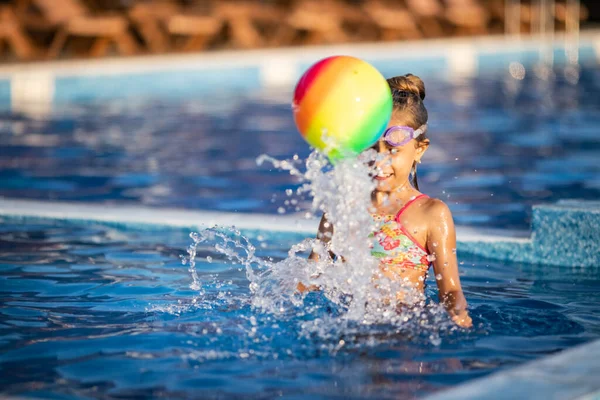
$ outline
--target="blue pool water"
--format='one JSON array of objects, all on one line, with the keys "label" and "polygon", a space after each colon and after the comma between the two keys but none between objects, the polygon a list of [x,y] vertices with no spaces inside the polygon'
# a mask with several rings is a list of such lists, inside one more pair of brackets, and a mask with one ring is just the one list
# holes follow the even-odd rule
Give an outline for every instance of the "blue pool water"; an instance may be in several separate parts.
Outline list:
[{"label": "blue pool water", "polygon": [[[328,335],[308,336],[301,334],[303,324],[327,318],[332,312],[317,292],[307,298],[303,307],[314,307],[312,313],[302,313],[300,308],[278,316],[250,309],[251,296],[245,274],[208,245],[198,249],[197,269],[205,296],[190,289],[191,276],[179,259],[190,242],[187,232],[178,230],[150,231],[121,230],[100,226],[58,222],[16,223],[11,220],[0,220],[0,297],[0,394],[61,398],[111,398],[157,396],[172,398],[293,398],[412,398],[430,393],[600,337],[600,282],[597,269],[587,269],[509,264],[462,256],[461,280],[470,303],[475,328],[470,331],[440,331],[441,345],[433,346],[428,339],[432,329],[410,329],[414,321],[401,331],[389,326],[349,327],[343,330],[331,330]],[[283,258],[300,235],[249,232],[262,257]],[[427,295],[436,296],[431,284]],[[259,247],[258,236],[265,236]],[[343,338],[345,346],[337,346]]]},{"label": "blue pool water", "polygon": [[[59,105],[47,118],[31,119],[22,115],[6,113],[0,114],[0,195],[9,197],[111,203],[121,203],[228,211],[276,213],[284,204],[283,191],[297,184],[288,173],[256,164],[255,159],[263,153],[282,158],[307,156],[309,149],[295,129],[290,108],[291,90],[228,92],[224,91],[183,99],[142,98]],[[565,199],[597,199],[600,194],[600,165],[597,161],[600,145],[597,129],[600,112],[600,67],[589,65],[582,68],[580,82],[574,85],[565,80],[562,68],[556,68],[556,81],[539,80],[529,67],[524,80],[517,80],[506,71],[482,73],[477,78],[459,79],[426,78],[427,93],[426,104],[430,112],[430,135],[432,144],[420,167],[420,184],[425,192],[448,202],[459,225],[529,229],[531,205]],[[419,71],[397,70],[398,74]]]}]

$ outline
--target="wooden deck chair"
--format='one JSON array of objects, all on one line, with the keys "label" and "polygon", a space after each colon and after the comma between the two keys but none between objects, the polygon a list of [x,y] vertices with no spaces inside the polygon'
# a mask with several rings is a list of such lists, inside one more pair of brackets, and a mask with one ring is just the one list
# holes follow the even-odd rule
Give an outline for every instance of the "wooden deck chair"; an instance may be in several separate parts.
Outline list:
[{"label": "wooden deck chair", "polygon": [[557,2],[555,6],[555,16],[556,20],[557,28],[563,30],[567,29],[567,25],[571,24],[575,24],[579,25],[580,22],[585,21],[589,18],[589,11],[583,2],[579,4],[579,9],[573,8],[568,7],[565,1],[562,2]]},{"label": "wooden deck chair", "polygon": [[380,39],[386,41],[391,41],[407,39],[416,39],[422,37],[414,16],[409,10],[396,2],[387,2],[379,0],[364,2],[363,9],[377,25],[380,31]]},{"label": "wooden deck chair", "polygon": [[[490,21],[488,31],[492,34],[500,34],[505,33],[516,34],[522,32],[524,28],[524,25],[520,18],[516,21],[510,14],[513,12],[507,8],[507,5],[504,0],[487,0],[486,7],[490,15]],[[510,20],[507,23],[507,11],[510,12],[508,16]],[[518,5],[518,9],[520,10],[520,5]]]},{"label": "wooden deck chair", "polygon": [[170,16],[166,22],[166,29],[169,34],[178,38],[183,38],[184,40],[182,45],[176,47],[177,50],[188,51],[196,51],[203,50],[207,47],[211,40],[221,32],[223,26],[223,22],[221,18],[214,14],[214,3],[203,1],[198,7],[186,9],[177,14]]},{"label": "wooden deck chair", "polygon": [[181,8],[175,2],[169,1],[157,1],[151,2],[137,3],[128,10],[128,14],[134,25],[141,36],[150,52],[155,53],[160,53],[168,51],[171,47],[169,35],[166,29],[169,19],[174,16],[181,13]]},{"label": "wooden deck chair", "polygon": [[343,28],[343,17],[338,13],[339,7],[334,0],[298,0],[287,19],[288,24],[298,31],[304,33],[304,37],[300,39],[300,44],[308,45],[328,43],[339,43],[348,42],[349,38]]},{"label": "wooden deck chair", "polygon": [[254,48],[272,46],[280,46],[288,44],[292,39],[294,35],[294,29],[286,23],[286,10],[283,8],[274,4],[251,1],[222,1],[215,4],[215,14],[220,17],[227,26],[230,37],[231,43],[234,47],[241,48]]},{"label": "wooden deck chair", "polygon": [[332,3],[330,6],[335,13],[341,18],[343,28],[348,37],[353,41],[373,41],[378,39],[378,28],[376,23],[364,11],[362,7],[362,3],[369,3],[367,1],[346,0],[348,1],[340,1]]},{"label": "wooden deck chair", "polygon": [[39,27],[53,28],[57,30],[46,56],[53,59],[60,54],[70,36],[94,38],[94,43],[89,49],[87,55],[94,57],[104,55],[113,42],[121,54],[128,55],[136,53],[138,46],[128,30],[129,26],[127,19],[119,15],[91,15],[86,7],[78,0],[28,0],[31,5],[38,10],[41,17],[37,19]]},{"label": "wooden deck chair", "polygon": [[11,6],[7,5],[0,5],[0,55],[2,54],[5,43],[10,46],[17,57],[22,60],[26,60],[34,58],[37,54],[37,50],[21,26],[17,16]]},{"label": "wooden deck chair", "polygon": [[438,0],[405,0],[407,8],[416,19],[422,33],[426,37],[440,37],[446,35],[446,30],[443,25],[443,13],[444,11],[442,6]]},{"label": "wooden deck chair", "polygon": [[449,23],[453,26],[453,33],[456,35],[475,35],[488,33],[488,26],[490,19],[490,12],[476,0],[446,0],[446,6],[445,17]]}]

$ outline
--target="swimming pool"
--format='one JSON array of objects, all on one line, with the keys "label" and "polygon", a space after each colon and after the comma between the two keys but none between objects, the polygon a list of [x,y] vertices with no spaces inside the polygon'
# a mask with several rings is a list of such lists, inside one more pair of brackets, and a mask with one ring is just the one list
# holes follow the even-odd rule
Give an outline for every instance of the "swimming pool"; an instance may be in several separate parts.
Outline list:
[{"label": "swimming pool", "polygon": [[[399,332],[387,326],[348,326],[316,337],[307,334],[306,326],[335,312],[318,293],[308,297],[306,305],[315,312],[292,312],[278,316],[251,311],[247,276],[209,247],[199,249],[197,269],[205,292],[204,298],[189,288],[191,276],[179,260],[189,243],[188,230],[162,228],[138,230],[128,226],[112,227],[91,222],[2,219],[2,254],[1,295],[2,353],[0,359],[2,395],[91,397],[164,395],[170,398],[267,397],[372,398],[420,397],[599,338],[598,269],[500,262],[460,252],[465,293],[471,305],[476,328],[470,332],[410,328]],[[113,77],[108,89],[104,79],[64,78],[57,85],[52,112],[35,118],[5,108],[0,119],[0,195],[10,198],[66,201],[103,206],[130,205],[236,212],[241,214],[268,213],[275,215],[302,213],[309,199],[286,204],[285,190],[298,186],[289,174],[255,162],[263,152],[279,158],[308,155],[308,149],[294,129],[289,107],[290,87],[265,88],[255,83],[253,69],[244,69],[236,80],[207,83],[213,75],[181,74],[177,93],[166,96],[165,82],[147,87],[126,77]],[[420,169],[420,184],[428,194],[447,200],[460,226],[528,230],[532,204],[563,199],[597,199],[600,188],[598,158],[600,143],[596,130],[599,105],[597,64],[593,58],[583,58],[579,82],[569,82],[560,63],[552,82],[537,78],[524,60],[525,76],[521,79],[519,68],[488,68],[496,59],[485,54],[478,59],[483,69],[471,77],[439,74],[440,57],[404,62],[391,58],[377,64],[386,74],[411,72],[423,75],[427,86],[433,143]],[[262,256],[281,259],[304,234],[245,231]],[[431,334],[442,339],[438,346],[431,343]],[[121,84],[124,96],[115,96]]]}]

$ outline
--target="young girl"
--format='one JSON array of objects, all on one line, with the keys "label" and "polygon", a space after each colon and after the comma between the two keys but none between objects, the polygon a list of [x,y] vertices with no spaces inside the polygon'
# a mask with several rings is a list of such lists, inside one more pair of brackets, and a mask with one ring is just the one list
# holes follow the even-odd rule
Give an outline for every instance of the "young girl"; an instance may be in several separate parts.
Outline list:
[{"label": "young girl", "polygon": [[[379,153],[376,169],[377,186],[372,195],[372,214],[380,229],[374,234],[371,254],[380,260],[380,268],[383,275],[390,279],[407,281],[419,291],[424,292],[424,283],[432,261],[439,293],[439,298],[455,323],[462,327],[472,327],[472,322],[467,311],[467,304],[460,283],[456,253],[456,236],[451,212],[445,203],[420,193],[417,180],[417,167],[429,145],[429,140],[426,135],[428,114],[424,105],[425,89],[423,82],[416,76],[409,74],[388,79],[393,96],[393,113],[387,129],[373,148]],[[318,238],[326,243],[334,230],[324,215],[320,222]],[[303,291],[309,289],[300,283],[298,289]],[[316,260],[318,256],[313,252],[309,257]],[[400,293],[398,299],[402,302]]]}]

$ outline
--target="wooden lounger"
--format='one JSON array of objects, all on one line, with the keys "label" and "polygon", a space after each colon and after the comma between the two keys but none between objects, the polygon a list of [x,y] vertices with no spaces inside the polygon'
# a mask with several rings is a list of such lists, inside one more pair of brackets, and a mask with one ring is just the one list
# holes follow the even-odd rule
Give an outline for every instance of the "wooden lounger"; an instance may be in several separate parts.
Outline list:
[{"label": "wooden lounger", "polygon": [[86,7],[78,0],[19,0],[20,8],[29,26],[33,29],[55,30],[56,32],[46,56],[52,58],[58,57],[70,36],[93,38],[94,42],[85,55],[94,57],[106,54],[111,44],[115,44],[118,51],[124,55],[136,54],[138,45],[130,34],[128,21],[123,15],[92,15]]},{"label": "wooden lounger", "polygon": [[6,43],[9,45],[14,53],[19,59],[26,60],[34,58],[39,53],[23,29],[12,7],[8,5],[0,5],[0,56]]}]

